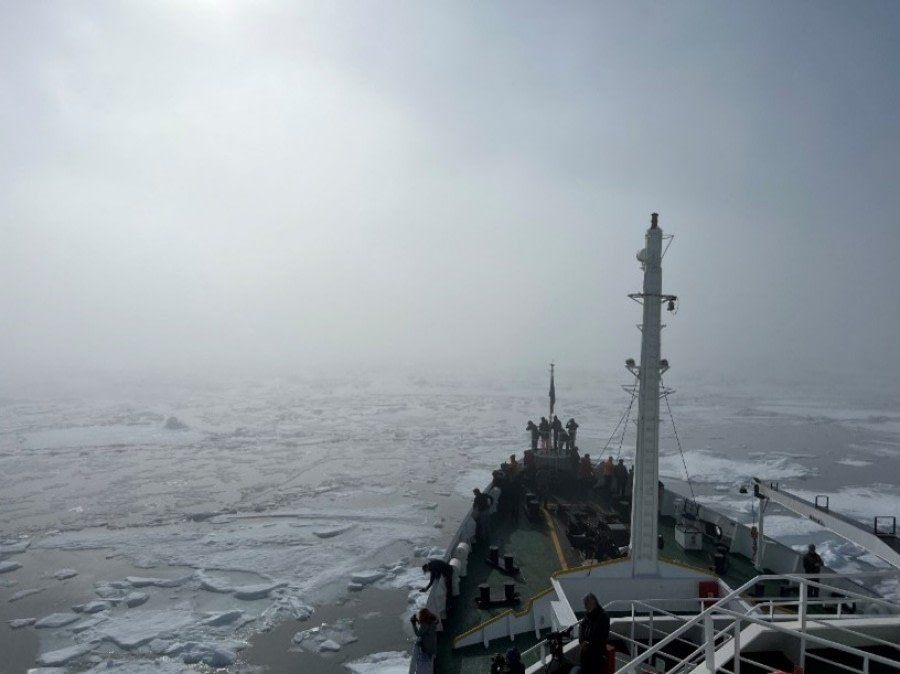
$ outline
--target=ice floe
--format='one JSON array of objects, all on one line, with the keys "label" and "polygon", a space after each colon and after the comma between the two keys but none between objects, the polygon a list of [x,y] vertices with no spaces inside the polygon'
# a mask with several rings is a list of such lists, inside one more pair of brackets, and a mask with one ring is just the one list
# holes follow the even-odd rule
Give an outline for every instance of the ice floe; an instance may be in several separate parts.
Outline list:
[{"label": "ice floe", "polygon": [[92,643],[80,644],[44,653],[38,656],[36,663],[43,667],[60,667],[93,651],[99,644],[97,641]]},{"label": "ice floe", "polygon": [[410,666],[410,655],[402,652],[384,652],[370,655],[366,657],[345,664],[352,674],[407,674]]},{"label": "ice floe", "polygon": [[324,652],[336,652],[344,645],[357,641],[357,638],[353,632],[353,620],[345,619],[331,624],[323,623],[318,626],[296,633],[292,640],[294,644],[307,651],[319,653]]},{"label": "ice floe", "polygon": [[35,627],[40,628],[56,628],[68,625],[81,619],[79,615],[75,613],[53,613],[36,621]]},{"label": "ice floe", "polygon": [[18,591],[9,597],[8,601],[13,602],[18,601],[26,597],[42,592],[47,588],[32,588],[28,589],[25,589]]},{"label": "ice floe", "polygon": [[14,571],[22,567],[21,563],[17,562],[9,561],[0,561],[0,573],[6,573]]}]

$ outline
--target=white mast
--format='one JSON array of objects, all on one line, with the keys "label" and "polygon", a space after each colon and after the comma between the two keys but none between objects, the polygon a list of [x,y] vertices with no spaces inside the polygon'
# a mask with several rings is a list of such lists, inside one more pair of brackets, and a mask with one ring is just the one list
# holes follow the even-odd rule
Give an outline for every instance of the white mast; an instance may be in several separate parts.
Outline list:
[{"label": "white mast", "polygon": [[631,359],[626,364],[639,380],[639,402],[637,439],[633,491],[631,528],[631,558],[633,575],[656,575],[658,571],[658,539],[659,477],[659,417],[660,375],[667,367],[667,363],[661,360],[661,305],[663,300],[667,300],[671,311],[675,296],[662,296],[662,274],[661,263],[663,234],[657,223],[658,214],[651,215],[651,226],[646,235],[646,247],[638,253],[638,260],[642,263],[644,274],[643,292],[629,296],[643,304],[642,342],[640,364],[636,367]]}]

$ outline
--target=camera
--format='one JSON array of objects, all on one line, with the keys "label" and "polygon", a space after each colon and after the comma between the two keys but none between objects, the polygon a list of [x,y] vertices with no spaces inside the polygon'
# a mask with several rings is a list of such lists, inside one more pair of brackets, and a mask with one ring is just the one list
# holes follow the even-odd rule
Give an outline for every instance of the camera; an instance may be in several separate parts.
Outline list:
[{"label": "camera", "polygon": [[574,626],[571,626],[565,629],[548,633],[546,638],[549,646],[550,653],[554,659],[561,660],[563,655],[563,648],[564,644],[570,641],[572,630]]}]

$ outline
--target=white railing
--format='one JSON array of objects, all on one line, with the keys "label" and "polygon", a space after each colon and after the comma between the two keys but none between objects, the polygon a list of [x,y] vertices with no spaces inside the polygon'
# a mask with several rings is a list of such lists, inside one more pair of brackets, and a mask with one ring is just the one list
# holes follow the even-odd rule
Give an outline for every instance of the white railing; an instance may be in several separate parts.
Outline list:
[{"label": "white railing", "polygon": [[[753,663],[751,659],[741,653],[741,637],[746,627],[755,624],[767,631],[780,632],[799,641],[799,666],[804,666],[809,646],[833,648],[860,658],[860,669],[846,668],[853,672],[869,672],[871,663],[875,662],[900,673],[900,663],[811,633],[811,626],[826,626],[849,637],[864,638],[867,644],[892,646],[896,644],[839,624],[849,618],[871,619],[876,608],[883,614],[900,615],[900,604],[852,591],[843,591],[838,598],[809,598],[807,589],[811,586],[828,590],[827,576],[821,575],[815,581],[800,575],[780,576],[774,575],[756,577],[697,614],[683,621],[682,625],[653,645],[646,645],[624,635],[616,634],[642,653],[616,670],[618,674],[627,674],[650,671],[655,658],[673,659],[664,653],[665,646],[677,640],[697,642],[684,637],[692,630],[702,629],[703,637],[699,646],[687,656],[679,659],[675,669],[668,672],[689,672],[705,661],[705,670],[711,672],[731,671],[739,674],[741,662]],[[758,582],[767,580],[789,580],[799,585],[799,595],[795,600],[765,599],[745,613],[727,609],[726,604],[746,592]],[[716,661],[716,654],[732,644],[733,670],[728,670]],[[894,571],[856,574],[842,574],[840,578],[896,577]],[[815,605],[831,607],[836,605],[836,614],[809,616],[808,607]],[[846,602],[859,604],[869,613],[859,614],[841,612]],[[777,614],[776,607],[788,607],[798,610],[796,614]],[[726,626],[717,631],[716,622],[726,621]],[[652,622],[655,611],[648,614],[647,620]],[[666,615],[670,620],[679,616]]]},{"label": "white railing", "polygon": [[[807,658],[814,661],[823,659],[809,650],[816,647],[837,649],[860,660],[858,668],[831,662],[845,671],[868,673],[874,662],[900,674],[900,663],[809,632],[811,628],[825,627],[858,643],[862,640],[868,645],[896,646],[895,641],[889,641],[850,626],[850,619],[865,621],[893,615],[900,630],[900,604],[870,595],[860,586],[860,592],[842,589],[838,597],[809,597],[808,587],[816,587],[828,592],[835,588],[827,582],[835,579],[821,573],[814,579],[801,575],[768,575],[755,578],[710,605],[710,599],[696,598],[698,613],[684,614],[665,610],[666,605],[678,604],[683,607],[685,599],[666,599],[642,601],[616,600],[604,606],[614,616],[611,638],[624,642],[631,653],[637,654],[617,669],[617,674],[654,672],[659,658],[666,662],[665,672],[676,674],[697,671],[740,673],[741,663],[771,669],[742,653],[741,642],[748,627],[756,624],[763,631],[783,633],[795,642],[800,666],[805,666]],[[797,597],[757,597],[750,603],[741,599],[757,584],[766,581],[787,581],[797,586]],[[523,661],[537,671],[536,664],[548,665],[549,643],[545,640],[523,653]],[[896,571],[840,575],[836,578],[857,582],[864,579],[896,577]],[[686,656],[676,657],[665,652],[666,647],[677,641],[699,645]],[[834,610],[833,614],[810,614],[808,609],[813,606]],[[564,647],[566,653],[578,647],[574,639]],[[628,626],[628,634],[615,630],[616,625]],[[745,610],[733,610],[735,606],[747,606]],[[730,659],[732,663],[731,670],[724,667]],[[631,615],[622,616],[623,608]]]}]

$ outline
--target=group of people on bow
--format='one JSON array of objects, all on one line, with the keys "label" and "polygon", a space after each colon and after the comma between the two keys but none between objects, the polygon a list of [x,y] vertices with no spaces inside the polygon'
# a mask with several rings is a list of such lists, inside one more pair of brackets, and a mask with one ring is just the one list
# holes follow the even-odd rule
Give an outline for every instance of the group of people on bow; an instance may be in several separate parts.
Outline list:
[{"label": "group of people on bow", "polygon": [[573,451],[577,449],[576,440],[578,425],[574,418],[570,418],[564,426],[556,415],[552,415],[552,420],[542,416],[539,423],[535,424],[532,419],[527,422],[526,428],[531,434],[531,451],[552,451],[558,453],[562,451]]}]

